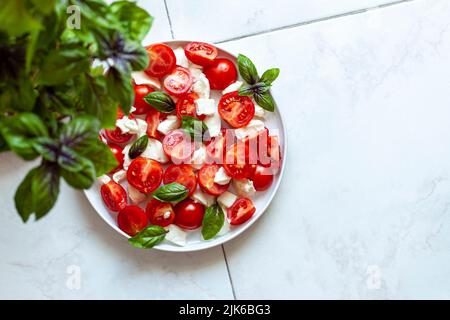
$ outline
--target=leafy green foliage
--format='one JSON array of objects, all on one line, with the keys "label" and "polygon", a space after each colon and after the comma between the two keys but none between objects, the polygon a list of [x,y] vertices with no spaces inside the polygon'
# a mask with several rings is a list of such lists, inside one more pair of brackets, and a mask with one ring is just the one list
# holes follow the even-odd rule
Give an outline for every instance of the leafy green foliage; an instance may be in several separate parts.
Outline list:
[{"label": "leafy green foliage", "polygon": [[[11,151],[26,160],[41,159],[41,164],[29,172],[17,189],[15,197],[16,208],[24,222],[34,214],[37,220],[47,214],[55,204],[58,196],[61,176],[70,186],[79,189],[90,188],[96,177],[110,171],[117,166],[117,162],[109,147],[97,139],[100,128],[113,128],[119,105],[127,115],[134,99],[130,72],[144,69],[149,61],[146,52],[140,43],[150,29],[153,19],[146,11],[129,1],[118,1],[110,5],[101,0],[3,0],[0,9],[0,99],[0,152]],[[72,28],[69,22],[78,11],[80,15],[79,28]],[[68,11],[69,6],[78,10]]]},{"label": "leafy green foliage", "polygon": [[165,235],[169,232],[162,227],[155,225],[150,225],[128,240],[130,244],[137,248],[147,249],[151,248],[160,243],[165,239]]},{"label": "leafy green foliage", "polygon": [[205,214],[203,218],[202,225],[202,235],[205,240],[209,240],[216,236],[219,232],[223,226],[225,218],[224,213],[222,209],[218,204],[214,204],[206,209]]},{"label": "leafy green foliage", "polygon": [[156,199],[163,202],[178,202],[184,200],[188,195],[189,191],[185,186],[175,182],[174,182],[159,187],[158,189],[154,191],[153,196]]}]

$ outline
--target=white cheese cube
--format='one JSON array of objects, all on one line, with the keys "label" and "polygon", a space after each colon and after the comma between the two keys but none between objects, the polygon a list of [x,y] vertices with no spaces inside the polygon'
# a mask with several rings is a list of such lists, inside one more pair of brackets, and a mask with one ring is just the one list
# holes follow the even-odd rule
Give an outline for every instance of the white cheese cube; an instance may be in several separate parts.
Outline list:
[{"label": "white cheese cube", "polygon": [[146,148],[140,156],[146,158],[152,159],[157,161],[161,163],[167,163],[169,160],[165,153],[164,153],[162,144],[159,140],[151,138],[148,138],[148,143]]},{"label": "white cheese cube", "polygon": [[174,52],[176,59],[176,64],[185,68],[189,68],[190,64],[185,54],[185,52],[183,48],[181,47],[179,47],[175,49]]},{"label": "white cheese cube", "polygon": [[209,98],[210,96],[210,85],[208,80],[205,75],[201,73],[196,80],[193,85],[192,90],[199,95],[200,98]]},{"label": "white cheese cube", "polygon": [[252,120],[251,120],[249,124],[245,127],[237,129],[235,131],[236,138],[241,140],[250,135],[253,135],[265,129],[265,125],[263,121],[254,119]]},{"label": "white cheese cube", "polygon": [[119,183],[125,180],[126,178],[126,171],[124,170],[120,170],[116,172],[113,175],[112,179],[117,183]]},{"label": "white cheese cube", "polygon": [[111,178],[107,175],[103,175],[99,177],[98,176],[98,181],[102,184],[106,184],[110,182],[111,180]]},{"label": "white cheese cube", "polygon": [[138,128],[137,133],[135,133],[139,136],[137,137],[141,137],[147,133],[147,129],[148,125],[146,121],[141,119],[136,119]]},{"label": "white cheese cube", "polygon": [[206,148],[202,143],[201,146],[195,150],[192,156],[191,160],[191,164],[194,169],[198,170],[202,167],[205,162],[206,158]]},{"label": "white cheese cube", "polygon": [[191,64],[190,68],[189,66],[189,70],[194,81],[195,82],[203,75],[205,75],[202,72],[202,67],[194,64]]},{"label": "white cheese cube", "polygon": [[165,237],[165,241],[166,240],[175,244],[179,246],[185,246],[186,242],[187,233],[180,228],[173,224],[170,225],[165,228],[169,231],[168,232]]},{"label": "white cheese cube", "polygon": [[209,116],[206,116],[204,122],[208,128],[209,133],[211,137],[215,137],[220,135],[221,133],[221,118],[218,112],[216,110],[215,113]]},{"label": "white cheese cube", "polygon": [[229,183],[231,179],[232,178],[228,176],[223,167],[220,167],[218,171],[216,173],[214,178],[214,182],[220,185],[225,185]]},{"label": "white cheese cube", "polygon": [[116,125],[121,131],[124,134],[130,133],[131,134],[135,134],[139,132],[139,129],[137,121],[134,119],[130,119],[126,116],[124,116],[121,118],[116,120]]},{"label": "white cheese cube", "polygon": [[132,143],[131,143],[127,145],[123,148],[122,154],[124,155],[124,159],[123,168],[127,171],[130,164],[132,161],[129,156],[129,151],[132,145]]},{"label": "white cheese cube", "polygon": [[216,198],[213,196],[206,193],[205,193],[199,189],[197,189],[193,194],[191,197],[194,201],[202,204],[208,207],[212,205],[216,202]]},{"label": "white cheese cube", "polygon": [[243,82],[238,80],[238,81],[235,82],[231,84],[222,91],[223,96],[224,94],[239,90],[243,83]]},{"label": "white cheese cube", "polygon": [[254,195],[256,192],[252,181],[248,179],[233,179],[233,184],[235,188],[237,193],[241,196],[248,197]]},{"label": "white cheese cube", "polygon": [[180,122],[177,116],[173,115],[169,115],[166,119],[159,124],[157,128],[158,131],[165,135],[169,133],[169,132],[178,128],[179,128],[180,124]]},{"label": "white cheese cube", "polygon": [[146,74],[145,72],[141,71],[137,72],[132,72],[132,77],[136,85],[146,84],[149,85],[155,89],[159,90],[163,87],[161,87],[161,82],[156,78],[151,77]]},{"label": "white cheese cube", "polygon": [[237,196],[234,194],[228,191],[225,191],[224,193],[220,195],[217,199],[217,201],[222,207],[227,208],[231,207],[236,200],[237,200]]},{"label": "white cheese cube", "polygon": [[255,117],[262,118],[266,117],[265,116],[265,111],[262,107],[255,103]]},{"label": "white cheese cube", "polygon": [[147,199],[147,195],[142,193],[130,185],[128,185],[128,195],[130,199],[134,204],[138,204],[146,200]]},{"label": "white cheese cube", "polygon": [[202,98],[195,100],[196,110],[197,115],[210,115],[214,114],[216,110],[215,101],[214,99]]}]

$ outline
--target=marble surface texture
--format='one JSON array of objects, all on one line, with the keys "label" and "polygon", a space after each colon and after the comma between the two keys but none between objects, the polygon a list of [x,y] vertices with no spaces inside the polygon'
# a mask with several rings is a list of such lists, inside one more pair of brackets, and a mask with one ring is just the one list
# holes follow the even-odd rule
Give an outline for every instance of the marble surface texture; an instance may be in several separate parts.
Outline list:
[{"label": "marble surface texture", "polygon": [[[51,214],[37,223],[22,224],[15,211],[12,199],[16,186],[32,164],[19,161],[10,154],[0,154],[0,299],[113,299],[135,298],[140,299],[212,299],[303,298],[348,299],[450,298],[450,0],[383,1],[379,0],[279,0],[225,1],[216,7],[206,0],[185,0],[138,1],[156,17],[154,27],[146,40],[146,44],[175,37],[220,42],[222,47],[236,53],[246,53],[261,69],[276,66],[281,68],[281,76],[274,85],[273,93],[285,117],[289,140],[289,152],[285,175],[277,195],[265,215],[244,234],[221,247],[189,254],[179,254],[134,250],[99,218],[82,193],[63,186],[59,201]],[[78,273],[80,281],[73,281]]]}]

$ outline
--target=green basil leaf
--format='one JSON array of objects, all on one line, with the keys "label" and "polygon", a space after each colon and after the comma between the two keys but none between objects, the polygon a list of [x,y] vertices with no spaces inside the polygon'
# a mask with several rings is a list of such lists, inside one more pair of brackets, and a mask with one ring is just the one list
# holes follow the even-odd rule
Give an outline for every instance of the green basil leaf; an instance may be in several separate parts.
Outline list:
[{"label": "green basil leaf", "polygon": [[83,151],[82,155],[92,161],[94,165],[97,177],[110,172],[118,166],[118,163],[110,148],[105,144],[98,139]]},{"label": "green basil leaf", "polygon": [[189,191],[185,186],[175,182],[174,183],[170,183],[162,186],[160,187],[153,193],[153,197],[158,200],[164,202],[178,202],[184,200],[188,195]]},{"label": "green basil leaf", "polygon": [[134,41],[141,42],[147,34],[151,27],[153,22],[153,17],[150,15],[143,9],[139,7],[134,3],[127,1],[118,1],[110,4],[110,9],[115,16],[118,21],[122,31],[131,39]]},{"label": "green basil leaf", "polygon": [[31,187],[34,176],[39,168],[35,168],[30,170],[26,176],[17,189],[14,197],[16,209],[19,214],[24,222],[26,222],[34,211],[33,203],[32,198]]},{"label": "green basil leaf", "polygon": [[243,96],[253,96],[253,91],[252,86],[242,86],[238,91],[238,95]]},{"label": "green basil leaf", "polygon": [[[133,103],[134,97],[133,85],[132,85],[130,69],[127,69],[123,71],[119,71],[118,67],[118,63],[114,68],[109,68],[106,74],[106,81],[107,85],[108,93],[115,101],[118,101],[124,114],[128,114],[130,107]],[[128,67],[128,63],[124,65]]]},{"label": "green basil leaf", "polygon": [[280,70],[279,68],[272,68],[267,70],[266,70],[261,77],[259,81],[263,82],[268,85],[271,85],[277,78],[279,76]]},{"label": "green basil leaf", "polygon": [[150,225],[128,240],[131,245],[137,248],[141,248],[145,249],[147,248],[151,248],[160,243],[165,239],[165,235],[169,232],[162,227],[155,225]]},{"label": "green basil leaf", "polygon": [[89,160],[85,158],[82,158],[81,163],[81,168],[78,172],[73,172],[63,169],[61,171],[61,175],[68,184],[73,187],[77,189],[87,189],[91,187],[96,177],[96,173],[94,164]]},{"label": "green basil leaf", "polygon": [[100,129],[100,124],[98,120],[92,116],[82,115],[72,119],[70,122],[63,125],[60,131],[60,140],[62,144],[68,147],[73,149],[83,155],[83,151],[84,151],[95,141],[100,141],[98,138],[98,133]]},{"label": "green basil leaf", "polygon": [[268,91],[261,94],[257,94],[257,93],[254,94],[254,98],[257,104],[266,110],[272,112],[275,110],[275,104],[273,99],[269,91]]},{"label": "green basil leaf", "polygon": [[250,86],[245,86],[241,88],[238,92],[239,95],[242,96],[252,96],[255,94],[261,94],[268,91],[270,89],[270,85],[268,85],[263,82],[259,82],[255,84]]},{"label": "green basil leaf", "polygon": [[256,83],[257,82],[259,78],[256,67],[255,66],[251,60],[247,57],[241,54],[239,54],[237,59],[239,72],[242,77],[248,84],[252,85]]},{"label": "green basil leaf", "polygon": [[208,129],[205,123],[192,116],[182,116],[182,121],[181,126],[185,131],[187,133],[193,138],[198,137],[203,137],[203,135]]},{"label": "green basil leaf", "polygon": [[148,95],[144,97],[144,100],[154,108],[159,111],[165,113],[170,113],[174,111],[176,107],[175,103],[170,96],[170,95],[164,92],[159,91],[155,91],[148,94]]},{"label": "green basil leaf", "polygon": [[141,155],[147,147],[148,143],[148,136],[146,135],[144,135],[138,139],[134,142],[130,148],[129,153],[129,155],[130,159],[134,159]]},{"label": "green basil leaf", "polygon": [[33,149],[34,148],[45,160],[52,162],[56,162],[57,160],[58,155],[59,151],[59,144],[50,138],[46,137],[41,137],[34,139]]},{"label": "green basil leaf", "polygon": [[216,236],[223,226],[225,217],[224,213],[219,205],[215,204],[207,208],[204,215],[202,223],[202,228],[201,232],[204,239],[209,240]]},{"label": "green basil leaf", "polygon": [[5,31],[12,36],[19,36],[32,31],[36,29],[40,29],[41,27],[38,19],[34,17],[26,1],[22,0],[3,0],[0,9],[0,30]]}]

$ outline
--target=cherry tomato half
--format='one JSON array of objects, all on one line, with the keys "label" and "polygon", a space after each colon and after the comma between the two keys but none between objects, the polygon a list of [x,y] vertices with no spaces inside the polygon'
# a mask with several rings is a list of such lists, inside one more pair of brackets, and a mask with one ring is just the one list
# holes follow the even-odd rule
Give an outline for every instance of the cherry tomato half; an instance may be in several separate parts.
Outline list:
[{"label": "cherry tomato half", "polygon": [[153,198],[148,203],[146,207],[146,213],[149,220],[152,225],[158,225],[162,227],[166,227],[174,222],[175,216],[173,208],[171,204],[166,202],[162,202],[158,200]]},{"label": "cherry tomato half", "polygon": [[171,158],[173,162],[177,164],[181,163],[191,157],[195,149],[194,143],[189,136],[185,134],[184,130],[178,129],[170,132],[165,136],[162,143],[164,152]]},{"label": "cherry tomato half", "polygon": [[187,199],[177,204],[174,208],[175,212],[175,224],[180,227],[184,229],[192,230],[197,228],[201,226],[205,210],[203,205],[194,201],[190,199]]},{"label": "cherry tomato half", "polygon": [[177,165],[173,164],[168,166],[164,174],[163,179],[163,183],[166,184],[176,182],[186,187],[189,191],[189,195],[191,195],[195,192],[197,184],[197,179],[194,170],[192,166],[188,164],[181,164]]},{"label": "cherry tomato half", "polygon": [[123,149],[119,146],[113,144],[109,144],[109,146],[118,163],[118,166],[110,172],[115,172],[123,168],[124,158],[124,154],[122,153]]},{"label": "cherry tomato half", "polygon": [[233,145],[227,150],[223,165],[225,170],[227,174],[233,178],[242,179],[251,177],[255,169],[255,165],[249,163],[248,156],[248,146],[242,143],[238,143]]},{"label": "cherry tomato half", "polygon": [[145,47],[149,58],[149,64],[145,70],[148,75],[152,77],[161,78],[169,73],[175,67],[176,63],[176,59],[175,55],[173,51],[170,47],[162,43],[158,43]]},{"label": "cherry tomato half", "polygon": [[100,191],[103,201],[109,210],[116,212],[121,210],[126,207],[127,203],[127,194],[124,188],[119,184],[112,180],[106,184],[102,184]]},{"label": "cherry tomato half", "polygon": [[189,70],[185,68],[177,66],[164,80],[163,85],[165,90],[170,94],[177,97],[184,96],[192,86],[193,80]]},{"label": "cherry tomato half", "polygon": [[153,191],[158,188],[161,183],[163,174],[163,169],[160,163],[154,160],[141,157],[137,157],[139,158],[134,159],[129,166],[127,173],[127,177],[128,183],[142,193],[147,194]]},{"label": "cherry tomato half", "polygon": [[252,217],[256,210],[251,200],[247,198],[240,198],[234,202],[232,206],[227,210],[227,214],[231,225],[238,225],[243,223],[247,221]]},{"label": "cherry tomato half", "polygon": [[187,58],[192,62],[199,65],[204,66],[211,65],[218,54],[218,49],[213,46],[209,44],[201,42],[191,42],[186,45],[184,50]]},{"label": "cherry tomato half", "polygon": [[[278,138],[277,136],[270,136],[268,137],[267,148],[267,155],[265,156],[263,155],[260,160],[260,164],[265,167],[271,169],[272,173],[276,173],[279,169],[281,165],[281,152],[279,143]],[[262,154],[263,150],[261,150],[264,146],[260,146],[260,155]]]},{"label": "cherry tomato half", "polygon": [[[120,128],[116,127],[115,129],[107,130],[104,131],[104,134],[107,140],[112,143],[117,144],[122,144],[126,143],[132,139],[133,135],[128,133],[127,134],[123,134]],[[117,111],[117,115],[116,119],[122,119],[124,115],[120,108],[119,107]],[[131,119],[135,118],[130,114],[129,117]]]},{"label": "cherry tomato half", "polygon": [[253,174],[249,179],[253,181],[254,188],[258,191],[264,191],[268,189],[272,185],[274,178],[274,177],[271,170],[262,166],[258,165],[257,165]]},{"label": "cherry tomato half", "polygon": [[151,108],[148,112],[146,117],[147,127],[147,136],[152,138],[159,139],[161,136],[159,132],[157,130],[159,123],[160,125],[161,117],[161,113],[157,110],[151,107]]},{"label": "cherry tomato half", "polygon": [[210,88],[214,90],[222,90],[224,89],[237,80],[237,71],[236,67],[233,62],[227,59],[223,58],[216,58],[212,63],[212,64],[204,69],[204,73],[210,83]]},{"label": "cherry tomato half", "polygon": [[136,110],[132,113],[139,115],[146,114],[150,109],[154,109],[146,102],[145,102],[143,98],[150,93],[154,91],[154,89],[148,85],[144,84],[140,84],[142,85],[134,85],[134,92],[135,96],[134,103],[133,105]]},{"label": "cherry tomato half", "polygon": [[255,113],[255,109],[254,104],[250,98],[246,96],[239,96],[237,90],[223,95],[219,102],[218,109],[221,118],[225,121],[231,126],[235,128],[240,128],[246,126],[253,118]]},{"label": "cherry tomato half", "polygon": [[220,168],[220,166],[216,164],[204,164],[198,173],[198,181],[202,189],[209,194],[216,196],[220,195],[226,191],[229,187],[229,183],[225,185],[221,185],[214,182],[215,175]]},{"label": "cherry tomato half", "polygon": [[204,120],[206,116],[207,115],[197,115],[195,101],[200,97],[195,92],[191,92],[179,99],[176,104],[176,111],[178,118],[182,119],[182,116],[191,116],[199,119],[200,120]]},{"label": "cherry tomato half", "polygon": [[119,228],[126,233],[131,236],[135,235],[146,227],[148,223],[147,217],[144,211],[138,206],[130,205],[121,210],[117,216],[117,220]]}]

